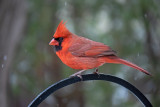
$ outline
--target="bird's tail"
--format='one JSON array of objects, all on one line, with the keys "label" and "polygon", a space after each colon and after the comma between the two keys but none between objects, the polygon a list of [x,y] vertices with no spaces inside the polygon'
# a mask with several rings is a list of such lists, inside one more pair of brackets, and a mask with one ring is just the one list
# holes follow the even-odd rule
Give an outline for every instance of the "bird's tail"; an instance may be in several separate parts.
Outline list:
[{"label": "bird's tail", "polygon": [[129,66],[142,72],[146,74],[151,76],[151,74],[149,72],[138,66],[137,65],[125,60],[119,58],[115,58],[110,60],[112,60],[111,64],[112,63],[123,64]]}]

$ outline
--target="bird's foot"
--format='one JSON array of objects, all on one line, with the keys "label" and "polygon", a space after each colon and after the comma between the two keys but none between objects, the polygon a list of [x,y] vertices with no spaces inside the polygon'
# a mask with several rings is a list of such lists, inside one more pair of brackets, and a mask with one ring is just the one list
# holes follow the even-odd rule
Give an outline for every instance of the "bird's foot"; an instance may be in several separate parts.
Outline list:
[{"label": "bird's foot", "polygon": [[83,79],[81,75],[81,73],[85,71],[86,70],[81,70],[77,72],[71,75],[70,74],[70,78],[72,78],[76,76],[80,78],[82,81]]},{"label": "bird's foot", "polygon": [[96,68],[94,72],[93,73],[93,74],[97,74],[99,79],[100,76],[98,70],[98,68]]}]

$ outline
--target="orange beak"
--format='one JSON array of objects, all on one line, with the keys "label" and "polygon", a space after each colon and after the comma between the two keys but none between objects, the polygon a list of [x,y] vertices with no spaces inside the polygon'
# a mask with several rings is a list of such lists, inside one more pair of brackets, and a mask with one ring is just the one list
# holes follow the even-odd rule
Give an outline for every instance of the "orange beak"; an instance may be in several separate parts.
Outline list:
[{"label": "orange beak", "polygon": [[58,47],[59,44],[60,43],[53,38],[50,42],[49,45],[57,45]]}]

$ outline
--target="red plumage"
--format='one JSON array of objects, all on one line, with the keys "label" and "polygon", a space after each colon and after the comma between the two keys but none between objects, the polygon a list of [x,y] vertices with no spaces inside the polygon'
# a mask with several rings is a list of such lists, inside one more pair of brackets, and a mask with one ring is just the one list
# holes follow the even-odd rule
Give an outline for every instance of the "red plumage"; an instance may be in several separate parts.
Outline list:
[{"label": "red plumage", "polygon": [[[63,63],[74,69],[79,69],[84,71],[85,70],[89,69],[96,68],[106,63],[110,63],[123,64],[129,66],[147,74],[148,75],[150,75],[150,73],[136,65],[132,63],[125,60],[121,59],[118,57],[117,56],[115,51],[114,51],[108,46],[102,43],[93,41],[89,39],[82,37],[76,35],[72,33],[66,28],[65,23],[62,22],[64,21],[61,21],[54,35],[52,36],[54,37],[49,44],[55,46],[56,50],[56,53]],[[79,73],[74,74],[76,75],[80,74]]]}]

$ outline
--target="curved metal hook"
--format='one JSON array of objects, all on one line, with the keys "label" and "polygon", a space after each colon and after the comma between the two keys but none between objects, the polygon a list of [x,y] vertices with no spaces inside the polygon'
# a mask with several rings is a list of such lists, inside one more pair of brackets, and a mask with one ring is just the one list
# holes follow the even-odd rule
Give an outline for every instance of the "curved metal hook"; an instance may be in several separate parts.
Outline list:
[{"label": "curved metal hook", "polygon": [[152,105],[146,97],[135,87],[128,82],[120,78],[114,76],[102,74],[96,75],[98,74],[88,74],[86,75],[82,75],[83,80],[82,80],[78,77],[68,78],[60,81],[54,84],[53,84],[47,88],[36,97],[28,106],[29,107],[36,107],[45,99],[51,94],[57,90],[64,87],[77,82],[92,80],[102,80],[111,82],[116,83],[124,87],[132,92],[141,102],[145,107],[152,107]]}]

